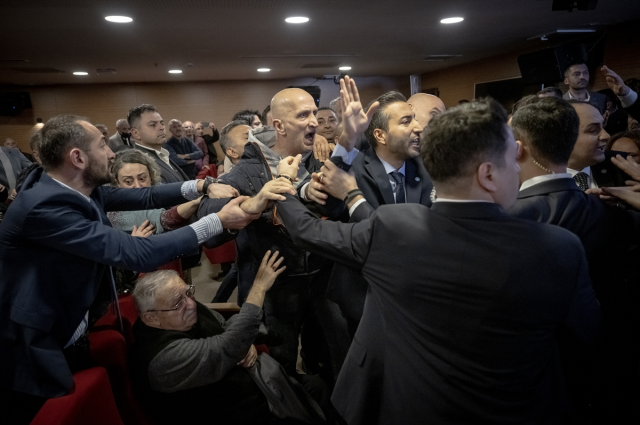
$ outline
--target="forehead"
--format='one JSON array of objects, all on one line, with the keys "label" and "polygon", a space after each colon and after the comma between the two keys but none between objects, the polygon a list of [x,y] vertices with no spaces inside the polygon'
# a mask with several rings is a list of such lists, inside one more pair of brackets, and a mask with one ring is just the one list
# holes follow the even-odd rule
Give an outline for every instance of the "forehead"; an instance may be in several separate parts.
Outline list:
[{"label": "forehead", "polygon": [[334,111],[330,110],[319,110],[317,114],[317,118],[325,118],[332,117],[330,116],[336,117],[336,115]]},{"label": "forehead", "polygon": [[92,124],[85,121],[78,121],[85,129],[87,132],[89,136],[93,138],[92,143],[98,142],[102,139],[104,138],[104,137],[101,131],[93,125]]},{"label": "forehead", "polygon": [[193,127],[193,123],[189,121],[186,121],[181,124],[185,127],[190,126],[188,127]]},{"label": "forehead", "polygon": [[152,111],[147,111],[141,114],[141,120],[146,123],[153,121],[162,121],[162,118],[158,112]]},{"label": "forehead", "polygon": [[392,119],[399,119],[405,116],[413,116],[414,115],[413,111],[408,103],[404,102],[395,102],[385,107],[385,113]]},{"label": "forehead", "polygon": [[139,163],[126,163],[119,171],[117,176],[136,176],[143,173],[148,173],[148,169],[147,166]]},{"label": "forehead", "polygon": [[174,300],[182,296],[187,287],[186,283],[182,279],[177,276],[175,276],[156,292],[156,300],[158,303],[165,302],[169,302]]},{"label": "forehead", "polygon": [[572,65],[569,69],[570,72],[572,73],[577,72],[581,72],[588,71],[588,69],[586,65],[584,64],[579,64],[577,65]]},{"label": "forehead", "polygon": [[171,124],[172,128],[174,126],[182,126],[182,123],[179,121],[173,121]]},{"label": "forehead", "polygon": [[594,107],[592,105],[584,103],[577,104],[573,104],[579,118],[581,128],[593,123],[603,123],[603,118],[599,111]]},{"label": "forehead", "polygon": [[613,145],[618,145],[623,146],[628,149],[633,147],[637,150],[638,148],[636,143],[631,139],[626,137],[622,137],[614,142]]}]

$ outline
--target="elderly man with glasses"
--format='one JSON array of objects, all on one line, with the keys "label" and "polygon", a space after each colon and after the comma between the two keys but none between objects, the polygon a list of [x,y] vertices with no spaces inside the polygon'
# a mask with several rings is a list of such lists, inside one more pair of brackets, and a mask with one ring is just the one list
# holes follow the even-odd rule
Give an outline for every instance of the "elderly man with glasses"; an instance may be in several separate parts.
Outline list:
[{"label": "elderly man with glasses", "polygon": [[140,386],[145,401],[164,423],[208,423],[214,418],[221,423],[258,423],[271,416],[267,400],[246,370],[256,363],[257,353],[253,343],[258,335],[263,313],[262,308],[265,294],[271,287],[275,279],[286,267],[280,267],[283,258],[268,251],[263,259],[249,295],[240,312],[228,321],[194,299],[195,288],[186,284],[174,271],[163,270],[148,274],[137,283],[133,294],[140,317],[134,326],[135,342],[132,352],[134,378]]}]

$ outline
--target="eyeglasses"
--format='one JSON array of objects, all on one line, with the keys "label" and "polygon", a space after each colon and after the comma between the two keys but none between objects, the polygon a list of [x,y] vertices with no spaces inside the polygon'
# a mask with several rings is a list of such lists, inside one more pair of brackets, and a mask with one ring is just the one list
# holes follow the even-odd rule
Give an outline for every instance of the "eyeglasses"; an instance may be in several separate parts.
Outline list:
[{"label": "eyeglasses", "polygon": [[180,309],[186,305],[187,298],[194,299],[195,289],[195,285],[190,285],[188,289],[185,292],[185,296],[180,298],[180,300],[170,309],[161,309],[147,310],[147,312],[166,312],[175,311]]}]

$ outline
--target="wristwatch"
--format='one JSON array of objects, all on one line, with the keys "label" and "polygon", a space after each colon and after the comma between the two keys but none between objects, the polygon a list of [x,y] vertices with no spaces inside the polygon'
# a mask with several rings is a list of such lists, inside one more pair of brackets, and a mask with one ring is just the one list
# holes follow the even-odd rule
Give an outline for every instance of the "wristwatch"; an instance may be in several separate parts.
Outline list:
[{"label": "wristwatch", "polygon": [[210,176],[207,176],[204,180],[203,189],[202,191],[204,195],[207,195],[208,193],[208,187],[212,184],[218,183],[218,181],[217,179]]}]

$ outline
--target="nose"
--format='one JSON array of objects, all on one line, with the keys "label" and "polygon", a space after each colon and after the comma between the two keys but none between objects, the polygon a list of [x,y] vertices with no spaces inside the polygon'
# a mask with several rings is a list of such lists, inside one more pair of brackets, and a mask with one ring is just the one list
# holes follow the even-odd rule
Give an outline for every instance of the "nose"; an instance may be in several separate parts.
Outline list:
[{"label": "nose", "polygon": [[418,135],[419,135],[423,132],[423,128],[420,124],[415,118],[413,121],[414,126],[412,131]]},{"label": "nose", "polygon": [[603,128],[602,129],[599,136],[599,140],[608,141],[610,137],[610,136],[607,131]]},{"label": "nose", "polygon": [[108,157],[109,161],[111,161],[115,159],[115,155],[114,153],[108,145],[107,144],[108,153]]},{"label": "nose", "polygon": [[135,180],[134,185],[135,188],[141,188],[143,187],[140,182],[139,180]]},{"label": "nose", "polygon": [[317,118],[313,113],[311,116],[311,119],[309,123],[312,127],[318,127],[318,123]]}]

